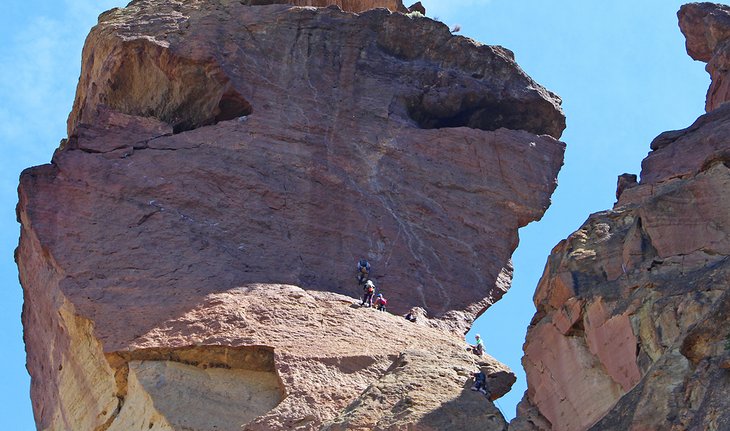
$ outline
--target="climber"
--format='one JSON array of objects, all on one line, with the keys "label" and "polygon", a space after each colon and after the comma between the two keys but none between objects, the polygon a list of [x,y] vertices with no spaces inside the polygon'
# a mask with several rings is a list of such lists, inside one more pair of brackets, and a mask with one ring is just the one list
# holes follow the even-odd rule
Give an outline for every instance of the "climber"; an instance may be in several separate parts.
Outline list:
[{"label": "climber", "polygon": [[384,298],[382,294],[378,294],[374,305],[378,311],[386,311],[387,300]]},{"label": "climber", "polygon": [[481,370],[473,374],[475,380],[474,384],[471,388],[472,391],[478,391],[484,394],[488,398],[490,398],[491,394],[486,382],[486,374]]},{"label": "climber", "polygon": [[366,259],[359,259],[357,266],[357,274],[358,286],[362,285],[369,280],[371,267],[369,263]]},{"label": "climber", "polygon": [[366,280],[363,291],[364,289],[363,302],[359,305],[363,306],[367,305],[368,307],[372,307],[373,298],[375,290],[375,286],[372,280]]},{"label": "climber", "polygon": [[484,352],[484,344],[480,336],[480,334],[476,334],[475,338],[477,343],[473,345],[469,345],[469,350],[476,355],[481,356]]},{"label": "climber", "polygon": [[411,312],[409,312],[404,316],[406,320],[407,320],[414,323],[418,320],[417,319],[416,315]]}]

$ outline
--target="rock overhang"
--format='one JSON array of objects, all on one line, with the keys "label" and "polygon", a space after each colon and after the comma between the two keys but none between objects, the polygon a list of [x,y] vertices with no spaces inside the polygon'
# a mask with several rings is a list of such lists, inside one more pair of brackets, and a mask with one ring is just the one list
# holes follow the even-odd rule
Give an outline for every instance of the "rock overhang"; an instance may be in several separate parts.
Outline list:
[{"label": "rock overhang", "polygon": [[[53,164],[27,170],[21,178],[19,214],[23,226],[19,262],[24,288],[40,299],[26,303],[25,326],[42,332],[50,325],[37,314],[63,301],[83,323],[81,332],[93,340],[88,357],[108,356],[94,376],[114,376],[110,358],[122,351],[147,380],[137,379],[137,389],[189,364],[158,358],[137,358],[139,352],[225,345],[235,350],[268,345],[279,357],[277,368],[289,397],[250,424],[250,429],[278,429],[296,419],[312,430],[331,419],[335,427],[354,418],[373,418],[354,397],[364,389],[404,394],[410,373],[449,377],[439,387],[448,405],[479,405],[463,387],[471,369],[483,366],[492,371],[499,393],[510,387],[513,374],[488,357],[480,363],[463,351],[459,333],[508,289],[517,228],[541,217],[549,203],[565,147],[557,138],[565,127],[559,99],[522,73],[509,51],[452,35],[444,25],[423,17],[375,9],[355,15],[333,8],[320,9],[277,4],[250,7],[240,2],[140,2],[103,14],[87,40],[77,95],[69,121],[69,140],[54,154]],[[421,306],[432,318],[414,326],[400,317],[350,308],[344,295],[357,296],[351,265],[363,255],[373,262],[375,279],[396,314]],[[27,338],[35,392],[44,392],[55,382],[68,383],[68,376],[38,372],[57,360],[34,335]],[[387,349],[351,343],[360,334],[347,320],[362,319],[387,334],[393,345]],[[416,391],[423,404],[407,418],[423,425],[441,423],[440,400]],[[69,408],[68,400],[45,392],[48,409],[36,412],[42,424],[52,423]],[[290,312],[305,327],[306,339],[271,331],[279,316]],[[331,393],[317,372],[352,379],[348,394]],[[311,349],[315,334],[349,342]],[[111,405],[121,396],[119,383],[104,377]],[[35,269],[42,266],[48,275],[50,290],[41,289]],[[314,374],[322,386],[303,387],[300,376]],[[70,345],[80,340],[62,332],[52,336]],[[320,411],[307,407],[313,396],[329,407]],[[77,319],[61,318],[55,326],[73,328]],[[398,339],[434,341],[405,346]],[[497,430],[504,422],[490,410],[494,423]],[[258,335],[248,332],[254,321],[260,324]],[[377,409],[386,412],[392,407],[386,399]],[[407,374],[395,364],[410,363]]]},{"label": "rock overhang", "polygon": [[[349,72],[364,73],[380,91],[371,95],[374,103],[360,105],[359,114],[386,110],[398,122],[415,122],[428,128],[466,126],[487,130],[503,127],[559,137],[565,125],[559,97],[537,84],[519,68],[508,50],[478,43],[465,37],[452,35],[445,25],[425,17],[411,17],[379,8],[354,15],[331,9],[308,9],[279,4],[254,8],[234,4],[227,18],[233,20],[226,29],[238,36],[232,43],[224,33],[202,34],[216,24],[200,9],[161,8],[151,11],[133,2],[130,7],[103,14],[85,49],[85,61],[74,107],[69,117],[69,136],[73,135],[77,124],[93,121],[96,107],[105,106],[125,114],[153,117],[173,124],[184,120],[182,130],[212,123],[224,94],[234,94],[246,101],[242,114],[265,104],[284,110],[285,104],[263,97],[256,98],[256,89],[266,83],[261,80],[274,73],[292,73],[291,79],[312,80],[321,98],[315,101],[309,88],[290,88],[304,91],[289,103],[322,109],[339,105],[343,95],[334,72],[338,72],[340,58],[328,58],[332,50],[353,49]],[[270,64],[256,64],[255,58],[263,53],[271,57]],[[158,25],[136,24],[142,17]],[[290,25],[277,25],[281,20],[289,21]],[[200,39],[193,44],[185,42],[192,38]],[[268,37],[256,39],[257,32]],[[419,111],[413,105],[424,105]]]},{"label": "rock overhang", "polygon": [[[84,52],[85,61],[74,110],[69,117],[71,139],[68,148],[91,151],[110,138],[100,139],[101,130],[121,129],[108,123],[112,111],[118,123],[122,117],[145,117],[162,122],[145,133],[155,144],[132,144],[132,153],[119,146],[125,158],[145,149],[188,149],[201,133],[177,138],[161,132],[168,123],[173,134],[233,119],[238,123],[222,126],[223,133],[239,134],[240,139],[225,138],[197,143],[232,154],[238,149],[275,153],[276,139],[303,145],[308,162],[293,157],[278,172],[299,181],[309,175],[321,177],[315,184],[339,183],[350,194],[378,194],[375,202],[362,198],[370,206],[395,202],[416,210],[418,225],[428,224],[424,217],[433,215],[447,223],[455,217],[480,232],[484,221],[455,215],[453,206],[475,207],[481,193],[497,194],[487,211],[505,214],[510,231],[540,217],[547,207],[562,158],[563,144],[531,133],[559,135],[565,125],[558,98],[532,81],[519,68],[508,51],[452,35],[444,25],[423,17],[411,17],[381,9],[354,15],[333,9],[305,9],[284,5],[249,7],[236,4],[220,13],[212,3],[199,8],[176,5],[149,10],[143,2],[129,7],[103,15]],[[391,173],[424,169],[439,171],[430,188],[455,190],[464,196],[447,206],[438,199],[416,202],[396,185],[414,181]],[[512,238],[497,247],[502,261],[476,271],[486,272],[487,280],[477,275],[477,284],[494,284],[517,242]],[[459,140],[482,161],[482,167],[472,165]],[[511,189],[524,188],[520,194],[505,193],[493,184],[506,181]],[[454,175],[454,164],[467,165],[467,177]],[[449,310],[422,303],[402,305],[424,305],[438,316]],[[500,160],[504,151],[519,153],[519,160]],[[226,31],[208,31],[221,25],[218,16],[227,19]],[[348,147],[353,137],[362,143],[354,153]],[[373,175],[387,177],[387,184],[373,184]],[[281,208],[282,192],[274,200],[271,209]],[[467,307],[480,313],[479,297]],[[296,202],[298,206],[322,206],[315,201]],[[403,230],[403,220],[396,217],[394,229]],[[523,128],[532,133],[506,130],[502,127]],[[303,282],[286,276],[276,282]],[[451,283],[455,289],[465,289],[464,283]],[[402,213],[391,205],[389,216]],[[307,286],[317,285],[309,274]],[[64,159],[60,155],[55,160],[59,167]],[[288,127],[275,131],[277,123]]]}]

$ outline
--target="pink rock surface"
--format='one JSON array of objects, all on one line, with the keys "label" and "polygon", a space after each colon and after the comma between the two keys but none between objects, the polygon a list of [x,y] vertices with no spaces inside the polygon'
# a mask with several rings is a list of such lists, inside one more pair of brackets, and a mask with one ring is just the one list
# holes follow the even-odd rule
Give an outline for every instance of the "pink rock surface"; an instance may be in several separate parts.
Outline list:
[{"label": "pink rock surface", "polygon": [[601,362],[605,366],[607,374],[626,391],[632,389],[640,380],[640,372],[636,360],[636,351],[637,339],[633,331],[628,314],[611,315],[605,310],[603,302],[599,300],[591,304],[586,311],[585,322],[586,340],[590,350]]},{"label": "pink rock surface", "polygon": [[[465,352],[462,335],[476,317],[505,293],[512,279],[510,257],[517,244],[517,229],[542,216],[553,192],[565,145],[557,140],[565,125],[559,98],[535,83],[519,69],[509,51],[452,35],[445,25],[420,16],[377,9],[354,14],[335,8],[298,7],[287,4],[246,5],[241,2],[186,2],[138,1],[103,14],[87,40],[76,99],[68,121],[69,137],[55,153],[52,164],[28,169],[21,176],[18,213],[23,228],[17,258],[26,298],[24,319],[35,414],[39,429],[157,430],[205,428],[205,417],[216,417],[218,429],[410,429],[504,429],[504,420],[489,400],[468,390],[470,375],[478,368],[488,369],[494,398],[503,395],[515,380],[512,372],[489,357],[480,359]],[[354,279],[354,264],[362,256],[372,262],[374,279],[394,315],[349,307],[360,293]],[[351,11],[380,6],[385,2],[329,2]],[[398,316],[416,307],[422,316],[415,325]],[[212,400],[192,409],[196,399]]]}]

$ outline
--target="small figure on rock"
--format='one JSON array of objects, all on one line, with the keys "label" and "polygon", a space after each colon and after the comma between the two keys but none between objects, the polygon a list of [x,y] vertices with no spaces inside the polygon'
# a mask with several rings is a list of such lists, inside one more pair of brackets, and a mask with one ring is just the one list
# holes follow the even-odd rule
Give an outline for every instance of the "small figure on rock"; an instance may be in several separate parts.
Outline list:
[{"label": "small figure on rock", "polygon": [[384,298],[382,294],[378,294],[374,305],[378,311],[386,311],[387,300]]},{"label": "small figure on rock", "polygon": [[472,391],[478,391],[484,394],[488,398],[490,398],[491,394],[486,382],[486,374],[481,370],[473,374],[475,380],[474,384],[471,388]]},{"label": "small figure on rock", "polygon": [[365,259],[359,259],[357,266],[357,276],[358,286],[362,286],[365,283],[370,279],[370,273],[371,267],[369,262]]},{"label": "small figure on rock", "polygon": [[475,338],[477,343],[473,345],[469,345],[469,350],[476,355],[481,356],[484,352],[484,344],[480,336],[480,334],[476,334]]},{"label": "small figure on rock", "polygon": [[363,288],[364,292],[363,299],[361,305],[362,306],[372,307],[373,298],[375,290],[375,286],[372,280],[367,280]]},{"label": "small figure on rock", "polygon": [[407,320],[414,323],[417,321],[417,317],[411,311],[404,316],[406,320]]}]

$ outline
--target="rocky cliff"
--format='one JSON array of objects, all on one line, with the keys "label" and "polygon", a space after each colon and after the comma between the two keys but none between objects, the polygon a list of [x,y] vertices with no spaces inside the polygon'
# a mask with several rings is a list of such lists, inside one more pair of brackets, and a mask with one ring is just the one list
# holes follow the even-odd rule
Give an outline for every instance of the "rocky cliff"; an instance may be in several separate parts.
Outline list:
[{"label": "rocky cliff", "polygon": [[707,63],[706,70],[710,74],[712,82],[707,94],[706,107],[708,112],[719,106],[730,98],[730,6],[712,3],[691,3],[682,7],[678,13],[680,28],[686,39],[687,52],[693,59]]},{"label": "rocky cliff", "polygon": [[[493,398],[507,392],[515,377],[491,357],[478,358],[464,351],[462,334],[473,320],[508,289],[518,228],[541,217],[549,203],[565,147],[558,139],[565,125],[559,99],[520,71],[510,51],[452,35],[445,25],[404,10],[400,1],[176,1],[140,0],[102,14],[86,42],[76,98],[68,123],[68,135],[49,164],[25,170],[20,179],[18,213],[23,228],[16,256],[25,297],[23,318],[35,416],[39,430],[240,430],[318,429],[437,430],[505,429],[504,417],[483,396],[468,390],[470,373],[481,367],[489,374]],[[351,306],[359,292],[354,281],[354,264],[360,256],[370,259],[377,285],[390,301],[390,314]],[[413,308],[421,316],[415,325],[398,316]]]},{"label": "rocky cliff", "polygon": [[679,13],[681,27],[686,36],[689,54],[707,62],[713,81],[707,99],[708,112],[687,129],[662,134],[651,143],[651,152],[642,164],[641,181],[637,183],[635,176],[624,175],[619,178],[618,201],[612,210],[591,215],[583,226],[553,249],[534,297],[537,310],[528,332],[523,363],[527,373],[528,389],[509,430],[730,430],[730,289],[730,105],[723,105],[730,97],[724,62],[730,52],[730,6],[704,3],[685,5]]}]

